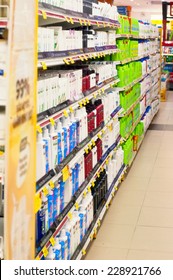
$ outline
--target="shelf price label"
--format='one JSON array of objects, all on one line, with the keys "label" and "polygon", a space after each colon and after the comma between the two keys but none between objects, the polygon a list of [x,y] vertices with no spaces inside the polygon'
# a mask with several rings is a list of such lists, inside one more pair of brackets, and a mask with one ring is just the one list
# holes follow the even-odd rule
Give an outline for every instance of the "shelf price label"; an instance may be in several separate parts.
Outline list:
[{"label": "shelf price label", "polygon": [[82,255],[85,256],[86,254],[86,250],[84,248],[82,251]]},{"label": "shelf price label", "polygon": [[76,201],[75,206],[75,208],[78,212],[79,208],[79,205]]},{"label": "shelf price label", "polygon": [[49,184],[51,189],[54,189],[55,185],[53,181],[50,181]]},{"label": "shelf price label", "polygon": [[43,70],[47,70],[47,66],[45,62],[41,62],[41,63]]},{"label": "shelf price label", "polygon": [[73,216],[71,212],[69,212],[67,216],[69,220],[72,220],[73,218]]},{"label": "shelf price label", "polygon": [[36,129],[36,130],[38,133],[42,133],[42,129],[39,124],[38,126],[37,124]]},{"label": "shelf price label", "polygon": [[70,175],[69,168],[67,165],[62,171],[63,178],[63,182],[66,182],[68,179]]},{"label": "shelf price label", "polygon": [[42,250],[44,258],[45,257],[47,257],[49,252],[48,251],[48,250],[45,246]]},{"label": "shelf price label", "polygon": [[50,240],[51,245],[54,247],[56,243],[54,237],[51,237]]},{"label": "shelf price label", "polygon": [[56,125],[55,124],[55,120],[52,118],[49,119],[49,120],[52,126]]},{"label": "shelf price label", "polygon": [[40,194],[36,194],[35,197],[34,205],[35,211],[35,215],[41,208],[42,203],[41,199]]},{"label": "shelf price label", "polygon": [[42,15],[44,20],[48,19],[47,18],[47,14],[46,11],[42,10]]}]

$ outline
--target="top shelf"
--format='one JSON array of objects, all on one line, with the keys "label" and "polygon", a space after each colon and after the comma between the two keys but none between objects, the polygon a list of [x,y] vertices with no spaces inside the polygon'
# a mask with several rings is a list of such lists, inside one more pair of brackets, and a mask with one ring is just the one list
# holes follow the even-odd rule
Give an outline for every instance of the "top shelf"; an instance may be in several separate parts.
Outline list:
[{"label": "top shelf", "polygon": [[85,14],[73,11],[67,10],[60,8],[44,3],[40,4],[39,5],[39,11],[38,11],[40,18],[39,17],[40,25],[41,26],[43,26],[52,24],[63,23],[68,26],[68,25],[91,26],[91,25],[96,27],[97,28],[101,28],[116,29],[120,27],[120,23],[117,21],[102,17],[98,17]]}]

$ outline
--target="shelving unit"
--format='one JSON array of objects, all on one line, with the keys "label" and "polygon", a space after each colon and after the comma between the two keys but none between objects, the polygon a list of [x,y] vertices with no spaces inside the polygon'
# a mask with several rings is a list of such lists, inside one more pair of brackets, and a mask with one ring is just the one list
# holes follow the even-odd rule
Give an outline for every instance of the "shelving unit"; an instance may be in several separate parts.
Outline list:
[{"label": "shelving unit", "polygon": [[[123,148],[129,139],[133,139],[137,126],[149,115],[147,120],[151,122],[158,110],[159,96],[159,78],[158,70],[160,64],[145,71],[141,76],[129,84],[119,87],[120,77],[113,75],[106,79],[83,92],[78,100],[66,100],[38,113],[36,109],[38,94],[36,87],[36,71],[42,78],[47,76],[51,69],[58,71],[83,67],[95,65],[98,61],[115,66],[121,66],[157,55],[158,49],[144,55],[117,61],[106,61],[106,56],[110,56],[121,52],[115,44],[64,51],[46,51],[37,53],[36,49],[38,27],[62,26],[66,30],[81,27],[92,27],[94,31],[116,31],[120,26],[119,21],[99,16],[88,15],[52,6],[41,2],[38,7],[34,0],[30,1],[24,0],[23,5],[24,15],[18,14],[18,20],[26,16],[26,21],[22,27],[21,34],[24,34],[27,23],[32,16],[30,35],[23,42],[23,53],[26,60],[20,57],[14,60],[16,53],[19,29],[14,33],[12,17],[16,12],[13,5],[10,6],[11,11],[8,24],[9,32],[8,60],[10,64],[8,71],[9,84],[15,85],[19,78],[25,81],[23,86],[29,96],[21,102],[28,102],[30,110],[23,108],[26,117],[17,132],[20,137],[15,143],[15,134],[18,123],[10,122],[6,142],[7,160],[6,158],[5,201],[8,197],[8,203],[5,202],[5,219],[9,220],[5,224],[5,258],[12,259],[23,258],[40,260],[48,257],[50,248],[55,246],[57,237],[64,228],[73,218],[80,208],[82,203],[91,192],[94,198],[93,192],[99,178],[105,172],[107,188],[100,195],[100,203],[93,215],[93,219],[70,256],[71,260],[81,259],[85,256],[88,245],[95,238],[110,204],[136,155],[144,138],[146,130],[141,139],[137,144],[137,149],[133,150],[131,159],[126,164],[120,157],[119,161],[122,165],[114,172],[114,177],[108,185],[108,171],[113,160],[117,160],[117,153],[124,153]],[[75,113],[82,108],[87,109],[87,105],[99,101],[103,107],[102,111],[103,117],[102,121],[96,126],[96,113],[94,113],[95,127],[91,131],[87,131],[86,137],[75,145],[68,154],[48,170],[43,175],[36,179],[36,134],[41,135],[47,128],[54,127],[56,123],[66,120]],[[43,209],[43,196],[47,198],[61,182],[66,183],[72,176],[72,167],[83,157],[91,154],[98,141],[102,142],[102,154],[93,167],[76,189],[41,238],[37,239],[38,216]],[[125,110],[119,103],[105,105],[110,94],[114,94],[114,98],[122,92],[130,90],[136,85],[150,77],[150,87],[146,90]],[[26,165],[29,170],[24,170],[25,177],[15,183],[13,187],[14,191],[12,196],[12,182],[8,175],[10,174],[15,178],[18,171],[18,162],[13,162],[13,166],[9,163],[13,161],[13,155],[9,153],[10,149],[16,150],[20,147],[19,157],[22,166]],[[119,126],[122,119],[134,113],[136,106],[145,99],[145,105],[136,119],[132,119],[131,128],[123,137]],[[12,99],[12,88],[8,88],[7,92],[8,98],[7,102],[9,109],[6,113],[8,120],[15,119],[17,114],[12,109],[14,105],[18,108],[27,103],[18,103]],[[116,34],[116,38],[125,38],[139,40],[157,40],[157,36],[138,36],[130,34]],[[17,243],[18,249],[12,247],[10,239],[11,231],[16,231],[19,236],[25,236],[20,244]],[[17,76],[13,77],[10,71],[15,65]],[[27,243],[26,252],[22,252],[22,246]],[[23,66],[28,64],[30,65],[29,73]],[[14,220],[19,217],[19,224],[14,225]],[[109,139],[112,134],[114,138],[106,142],[105,137]],[[30,151],[24,149],[30,143]],[[8,205],[13,210],[8,213]],[[0,18],[0,27],[4,27]],[[25,229],[21,225],[25,220]],[[23,148],[26,153],[21,155]],[[152,95],[147,100],[147,95]],[[107,110],[107,106],[113,108]],[[27,163],[25,156],[29,158]],[[27,235],[26,229],[30,229]],[[149,124],[145,127],[147,131]],[[36,19],[39,18],[39,25]],[[15,92],[19,93],[16,87]],[[15,34],[13,39],[11,34]],[[1,102],[1,106],[6,105]],[[20,216],[23,212],[23,217]]]}]

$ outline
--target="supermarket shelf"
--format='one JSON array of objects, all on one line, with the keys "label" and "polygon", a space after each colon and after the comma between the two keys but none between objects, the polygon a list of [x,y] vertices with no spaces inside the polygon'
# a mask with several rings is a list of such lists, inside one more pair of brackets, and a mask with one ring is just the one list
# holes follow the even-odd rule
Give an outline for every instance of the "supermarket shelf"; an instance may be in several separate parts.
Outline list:
[{"label": "supermarket shelf", "polygon": [[131,34],[116,34],[116,39],[121,38],[128,38],[141,39],[145,39],[147,40],[152,39],[150,40],[158,39],[158,37],[152,36],[154,37],[150,36],[139,36]]},{"label": "supermarket shelf", "polygon": [[114,118],[118,117],[119,112],[121,112],[121,108],[119,105],[112,113],[109,119],[99,127],[90,135],[80,143],[79,144],[62,162],[62,163],[56,166],[54,171],[54,169],[51,170],[36,183],[36,195],[41,192],[42,192],[44,187],[45,187],[45,184],[52,184],[52,180],[55,181],[61,178],[62,176],[61,172],[62,172],[65,167],[66,166],[71,162],[73,161],[76,155],[78,156],[83,154],[89,150],[93,143],[94,142],[95,143],[98,138],[102,137],[108,128],[110,123]]},{"label": "supermarket shelf", "polygon": [[126,60],[117,61],[116,64],[119,65],[123,65],[130,62],[135,61],[142,59],[151,55],[154,55],[158,52],[153,52],[155,53],[148,53],[144,55],[132,58],[124,59]]},{"label": "supermarket shelf", "polygon": [[62,107],[58,105],[59,106],[50,109],[38,115],[37,131],[38,130],[39,132],[41,127],[41,129],[44,127],[50,124],[51,124],[52,120],[56,121],[60,118],[67,115],[68,114],[73,110],[77,109],[80,105],[80,107],[84,104],[88,103],[88,101],[101,95],[102,94],[107,90],[115,85],[119,82],[119,80],[116,76],[115,79],[113,76],[113,78],[106,80],[101,86],[97,86],[94,90],[90,91],[86,96],[76,102],[69,105],[65,104],[67,103],[60,104],[62,105]]},{"label": "supermarket shelf", "polygon": [[162,53],[162,56],[173,56],[173,54]]},{"label": "supermarket shelf", "polygon": [[119,119],[120,118],[124,117],[130,114],[138,103],[143,99],[147,92],[146,92],[136,100],[135,103],[132,104],[127,110],[122,112],[123,113],[119,115]]},{"label": "supermarket shelf", "polygon": [[118,119],[118,115],[121,114],[121,107],[119,106],[111,113],[110,117],[106,121],[102,123],[100,127],[99,127],[93,132],[85,139],[64,159],[61,164],[60,164],[55,167],[56,168],[51,170],[36,182],[36,191],[37,193],[42,191],[45,184],[50,184],[52,181],[52,179],[56,180],[62,176],[61,172],[67,164],[69,164],[74,158],[77,154],[81,153],[81,155],[87,150],[89,149],[93,142],[94,140],[94,142],[104,134],[107,129],[107,127],[112,120],[113,119],[117,117]]},{"label": "supermarket shelf", "polygon": [[148,73],[139,78],[133,81],[133,82],[126,86],[122,87],[118,87],[116,88],[120,91],[126,91],[133,87],[133,86],[142,80],[147,77]]},{"label": "supermarket shelf", "polygon": [[89,176],[82,185],[78,191],[77,191],[72,199],[68,204],[63,211],[59,216],[47,233],[37,245],[37,254],[36,258],[37,260],[42,258],[44,254],[45,251],[50,247],[52,238],[56,237],[58,233],[66,223],[74,210],[76,209],[76,203],[83,197],[84,193],[90,191],[92,184],[92,183],[97,177],[101,171],[103,167],[104,167],[111,156],[112,153],[117,149],[121,142],[121,137],[119,136],[115,142],[107,151],[102,157],[102,159],[96,165]]},{"label": "supermarket shelf", "polygon": [[47,52],[39,53],[38,56],[38,68],[41,69],[46,70],[48,66],[49,67],[61,65],[73,65],[75,62],[80,61],[86,61],[89,59],[101,58],[111,54],[119,52],[115,45],[110,45],[108,46],[92,48],[84,50],[85,49],[75,50],[66,51],[52,52]]},{"label": "supermarket shelf", "polygon": [[165,62],[165,66],[166,65],[168,64],[173,65],[173,62]]},{"label": "supermarket shelf", "polygon": [[80,27],[80,25],[89,26],[94,26],[102,28],[106,28],[117,29],[120,25],[121,24],[117,21],[109,19],[110,18],[98,17],[89,15],[60,8],[44,3],[40,4],[39,5],[39,9],[38,13],[40,17],[40,25],[46,25],[47,23],[47,19],[49,20],[48,22],[49,24],[58,23],[66,23],[70,25],[78,24]]}]

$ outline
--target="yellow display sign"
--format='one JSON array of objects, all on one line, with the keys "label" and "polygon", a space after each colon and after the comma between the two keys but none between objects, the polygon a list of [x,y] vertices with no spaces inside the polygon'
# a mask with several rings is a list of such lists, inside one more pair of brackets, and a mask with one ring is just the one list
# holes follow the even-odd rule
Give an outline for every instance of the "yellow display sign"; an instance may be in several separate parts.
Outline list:
[{"label": "yellow display sign", "polygon": [[8,122],[8,128],[6,148],[6,169],[5,192],[5,226],[4,230],[5,242],[4,251],[5,255],[5,259],[12,260],[30,260],[35,258],[35,207],[34,202],[36,175],[36,100],[37,66],[37,28],[38,24],[37,19],[38,6],[38,1],[32,0],[12,0],[10,4],[9,39],[8,68],[8,104],[7,108]]}]

